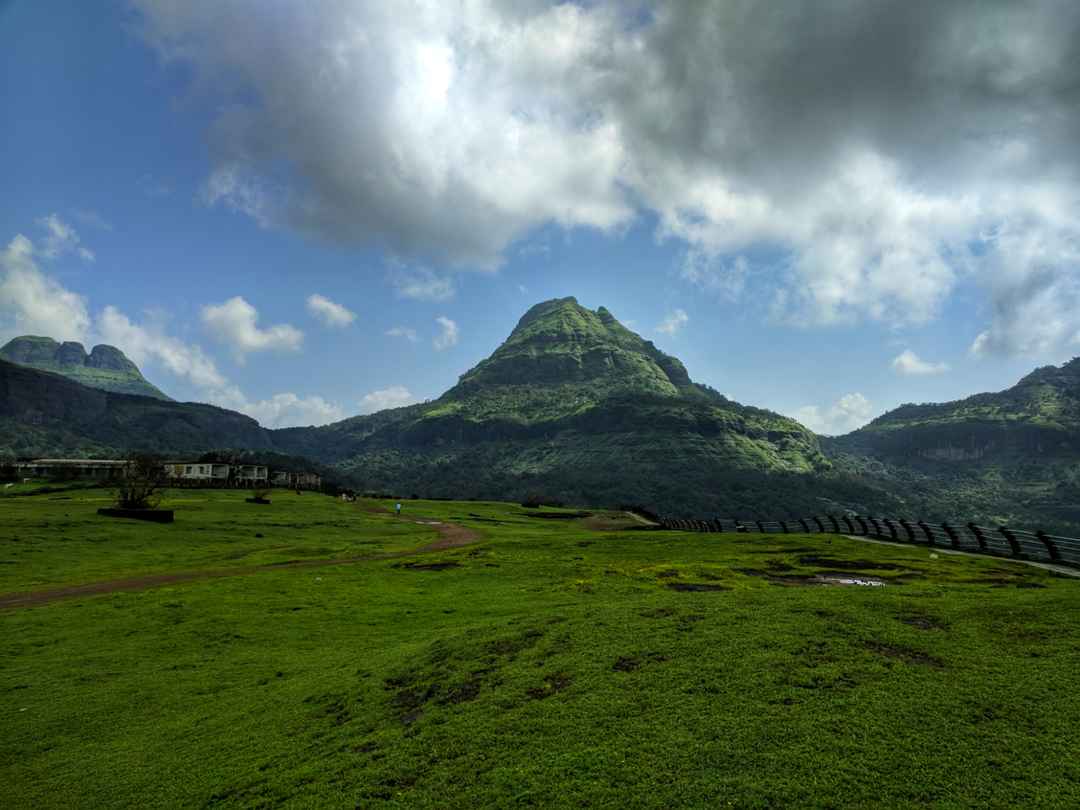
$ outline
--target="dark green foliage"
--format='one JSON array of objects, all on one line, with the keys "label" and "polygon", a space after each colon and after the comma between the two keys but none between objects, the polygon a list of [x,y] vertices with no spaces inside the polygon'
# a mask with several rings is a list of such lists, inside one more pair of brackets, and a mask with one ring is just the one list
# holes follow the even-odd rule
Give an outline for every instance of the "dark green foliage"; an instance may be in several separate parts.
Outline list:
[{"label": "dark green foliage", "polygon": [[136,453],[129,456],[125,470],[116,487],[116,506],[121,509],[152,509],[157,507],[162,499],[165,480],[162,460],[157,456]]}]

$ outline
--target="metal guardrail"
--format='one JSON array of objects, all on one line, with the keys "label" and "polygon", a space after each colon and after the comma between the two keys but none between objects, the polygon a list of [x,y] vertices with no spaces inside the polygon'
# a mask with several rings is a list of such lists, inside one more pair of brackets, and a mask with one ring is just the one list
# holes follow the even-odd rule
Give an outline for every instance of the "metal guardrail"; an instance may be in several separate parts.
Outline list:
[{"label": "metal guardrail", "polygon": [[1053,535],[1042,530],[1030,531],[1001,526],[987,527],[973,523],[945,522],[939,524],[905,519],[854,515],[825,515],[787,520],[683,519],[660,518],[662,529],[699,532],[818,533],[853,535],[953,549],[994,556],[1040,561],[1080,567],[1080,539]]}]

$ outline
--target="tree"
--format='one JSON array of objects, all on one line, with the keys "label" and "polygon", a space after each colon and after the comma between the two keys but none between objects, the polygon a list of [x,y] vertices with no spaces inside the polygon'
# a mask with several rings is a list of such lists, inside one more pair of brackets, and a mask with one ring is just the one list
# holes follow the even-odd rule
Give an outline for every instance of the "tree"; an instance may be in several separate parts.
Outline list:
[{"label": "tree", "polygon": [[136,453],[128,456],[122,476],[117,486],[116,499],[117,507],[125,509],[153,509],[160,503],[163,494],[165,479],[163,462],[158,457],[148,454]]}]

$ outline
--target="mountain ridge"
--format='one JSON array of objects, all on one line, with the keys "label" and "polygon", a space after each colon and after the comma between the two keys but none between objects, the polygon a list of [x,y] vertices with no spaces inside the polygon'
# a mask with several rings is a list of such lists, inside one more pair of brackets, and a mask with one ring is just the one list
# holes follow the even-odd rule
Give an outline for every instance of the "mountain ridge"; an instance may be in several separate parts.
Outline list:
[{"label": "mountain ridge", "polygon": [[0,349],[0,359],[20,365],[62,375],[90,387],[111,392],[146,396],[168,401],[173,400],[144,378],[139,368],[119,349],[107,344],[96,344],[88,355],[82,343],[72,341],[58,342],[48,336],[24,335],[13,338]]}]

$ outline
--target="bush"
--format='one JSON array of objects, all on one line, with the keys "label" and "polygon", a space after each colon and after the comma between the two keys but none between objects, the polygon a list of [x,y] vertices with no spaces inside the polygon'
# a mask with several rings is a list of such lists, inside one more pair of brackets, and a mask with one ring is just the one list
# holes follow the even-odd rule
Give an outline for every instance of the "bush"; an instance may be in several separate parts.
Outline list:
[{"label": "bush", "polygon": [[116,495],[116,506],[122,509],[152,509],[158,506],[163,494],[165,478],[162,461],[155,456],[144,454],[134,454],[128,458],[124,473],[117,486]]}]

